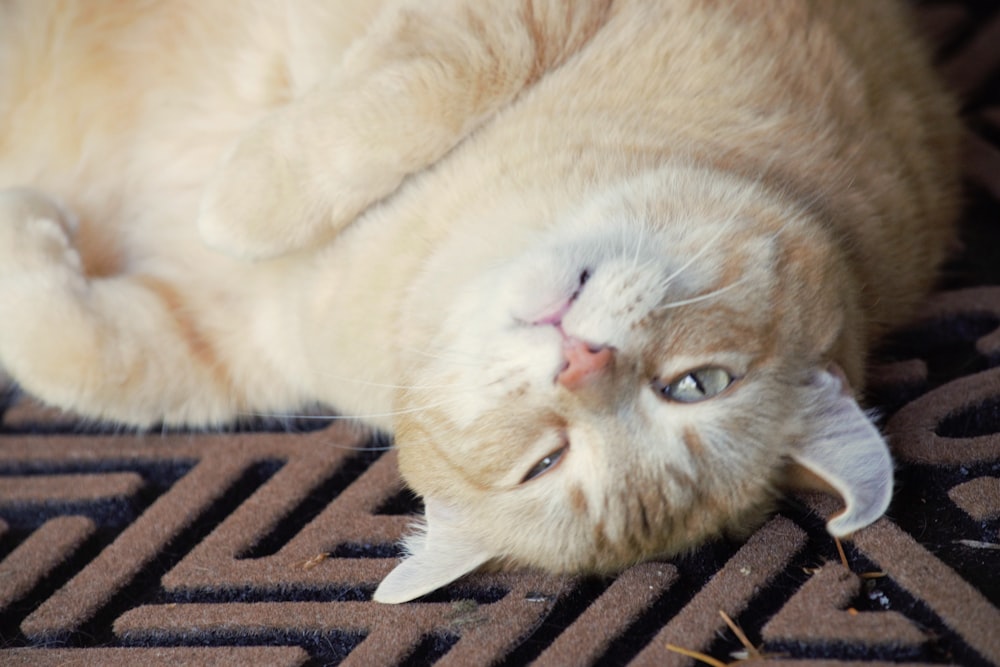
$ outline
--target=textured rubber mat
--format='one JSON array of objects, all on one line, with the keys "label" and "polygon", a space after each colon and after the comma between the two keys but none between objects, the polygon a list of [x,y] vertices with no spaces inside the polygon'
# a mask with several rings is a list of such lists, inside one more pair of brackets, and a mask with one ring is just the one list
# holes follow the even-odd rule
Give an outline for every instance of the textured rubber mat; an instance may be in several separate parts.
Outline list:
[{"label": "textured rubber mat", "polygon": [[842,556],[821,520],[837,506],[824,496],[792,497],[775,517],[744,543],[715,542],[686,557],[636,566],[615,579],[553,578],[530,573],[473,576],[415,603],[389,607],[369,601],[374,588],[398,558],[397,542],[420,503],[402,488],[387,441],[363,437],[343,423],[314,421],[259,424],[226,434],[157,433],[135,436],[76,421],[12,395],[3,403],[0,444],[0,664],[342,665],[694,665],[683,650],[707,654],[722,662],[762,655],[783,665],[914,664],[1000,665],[1000,11],[992,1],[922,2],[918,10],[927,35],[939,46],[941,70],[962,99],[970,133],[965,156],[967,188],[963,254],[948,268],[945,285],[926,305],[922,319],[887,342],[872,373],[872,400],[880,410],[898,462],[899,489],[887,517],[844,543]]}]

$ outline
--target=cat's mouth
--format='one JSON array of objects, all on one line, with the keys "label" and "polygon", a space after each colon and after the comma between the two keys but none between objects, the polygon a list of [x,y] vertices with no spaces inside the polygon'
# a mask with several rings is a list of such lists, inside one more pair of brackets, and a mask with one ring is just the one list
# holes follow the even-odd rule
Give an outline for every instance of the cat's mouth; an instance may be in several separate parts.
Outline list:
[{"label": "cat's mouth", "polygon": [[575,303],[592,274],[591,268],[584,268],[579,275],[577,286],[569,296],[548,312],[527,323],[533,326],[552,326],[560,333],[563,362],[555,374],[552,382],[572,390],[577,388],[592,376],[601,372],[612,362],[615,350],[610,346],[589,342],[567,332],[563,326],[563,320]]},{"label": "cat's mouth", "polygon": [[563,320],[568,313],[592,275],[591,269],[586,268],[581,271],[579,276],[577,286],[567,299],[558,303],[555,308],[528,323],[533,326],[541,326],[550,325],[556,327],[565,339],[567,336],[562,327]]},{"label": "cat's mouth", "polygon": [[537,316],[524,318],[514,316],[519,326],[528,327],[552,327],[559,333],[561,362],[553,374],[553,384],[558,384],[572,391],[582,386],[593,377],[603,374],[604,370],[612,365],[616,351],[613,346],[590,342],[566,330],[563,321],[578,299],[593,273],[592,269],[588,267],[581,270],[573,291]]}]

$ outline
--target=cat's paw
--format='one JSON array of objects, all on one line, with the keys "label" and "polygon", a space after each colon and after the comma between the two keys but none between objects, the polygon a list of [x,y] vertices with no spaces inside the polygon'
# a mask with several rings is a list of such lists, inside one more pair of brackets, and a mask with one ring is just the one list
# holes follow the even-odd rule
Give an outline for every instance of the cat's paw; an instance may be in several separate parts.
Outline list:
[{"label": "cat's paw", "polygon": [[283,135],[280,117],[263,122],[247,133],[227,157],[207,185],[202,201],[198,221],[199,232],[207,245],[224,253],[241,259],[261,259],[278,256],[303,247],[312,242],[323,225],[323,208],[312,193],[303,161],[287,149],[288,140]]},{"label": "cat's paw", "polygon": [[81,267],[80,258],[71,240],[77,226],[76,218],[52,198],[36,190],[27,188],[0,189],[0,277],[47,269],[52,266],[69,267],[79,271]]},{"label": "cat's paw", "polygon": [[[198,219],[198,229],[206,245],[240,259],[267,259],[295,251],[311,248],[330,240],[369,206],[394,191],[414,166],[407,162],[408,148],[397,136],[402,121],[381,119],[348,86],[331,88],[315,94],[263,120],[244,135],[207,184]],[[429,135],[409,129],[409,134]]]}]

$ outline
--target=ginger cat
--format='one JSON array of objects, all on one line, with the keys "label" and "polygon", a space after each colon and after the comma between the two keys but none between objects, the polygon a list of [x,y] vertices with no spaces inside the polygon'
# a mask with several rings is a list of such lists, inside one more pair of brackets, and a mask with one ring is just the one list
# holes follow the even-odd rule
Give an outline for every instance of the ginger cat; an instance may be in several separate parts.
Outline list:
[{"label": "ginger cat", "polygon": [[954,232],[958,124],[899,3],[890,1],[552,0],[159,1],[5,0],[0,7],[0,357],[2,371],[39,399],[93,418],[138,426],[219,424],[257,413],[291,413],[316,402],[394,433],[403,477],[426,502],[426,526],[408,541],[408,555],[379,587],[374,599],[395,603],[418,597],[480,567],[535,567],[554,572],[612,572],[644,559],[668,556],[719,534],[744,534],[758,524],[784,488],[807,476],[843,497],[845,509],[827,524],[833,535],[846,535],[881,516],[892,494],[892,463],[885,443],[859,406],[867,352],[880,335],[905,320],[930,287]]}]

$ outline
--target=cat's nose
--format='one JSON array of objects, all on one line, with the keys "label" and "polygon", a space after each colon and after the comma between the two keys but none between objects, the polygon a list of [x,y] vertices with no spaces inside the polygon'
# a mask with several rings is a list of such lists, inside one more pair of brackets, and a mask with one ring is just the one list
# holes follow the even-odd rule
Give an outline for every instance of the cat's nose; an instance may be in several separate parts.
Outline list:
[{"label": "cat's nose", "polygon": [[613,359],[613,349],[606,346],[595,346],[575,338],[567,337],[563,342],[563,354],[566,361],[564,366],[556,378],[557,382],[569,390],[575,390],[583,386],[608,367]]}]

